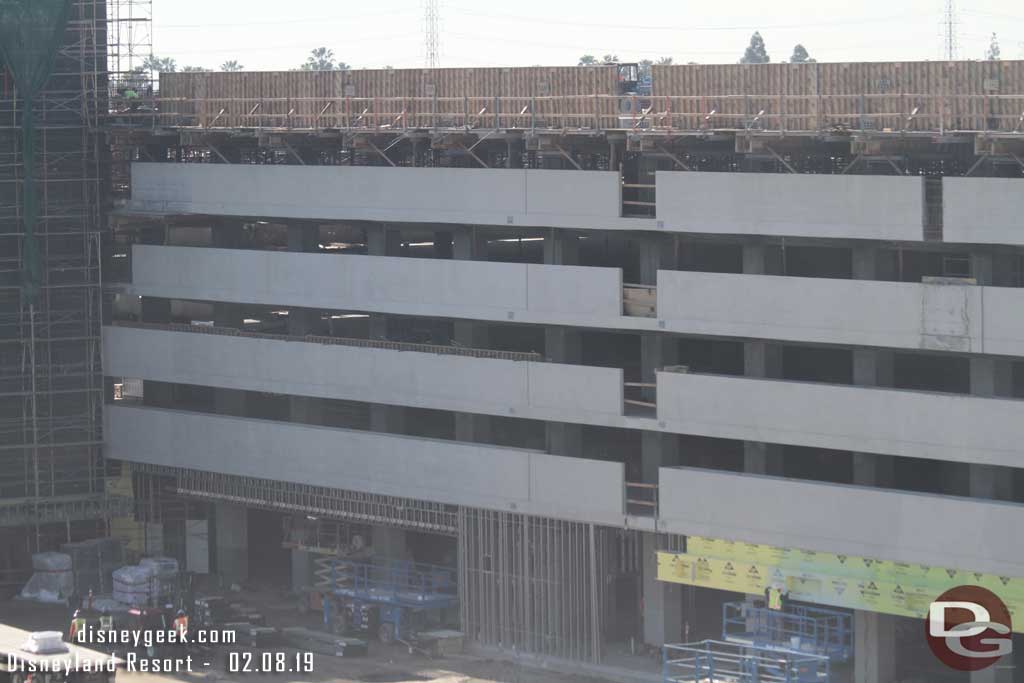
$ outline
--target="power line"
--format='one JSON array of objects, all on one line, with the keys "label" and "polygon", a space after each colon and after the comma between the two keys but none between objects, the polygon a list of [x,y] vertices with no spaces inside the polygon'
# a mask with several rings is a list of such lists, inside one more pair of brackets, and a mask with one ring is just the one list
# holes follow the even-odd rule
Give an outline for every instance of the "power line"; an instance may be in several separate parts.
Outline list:
[{"label": "power line", "polygon": [[439,0],[425,0],[425,65],[429,68],[437,68],[439,65],[439,31],[438,27],[439,19]]}]

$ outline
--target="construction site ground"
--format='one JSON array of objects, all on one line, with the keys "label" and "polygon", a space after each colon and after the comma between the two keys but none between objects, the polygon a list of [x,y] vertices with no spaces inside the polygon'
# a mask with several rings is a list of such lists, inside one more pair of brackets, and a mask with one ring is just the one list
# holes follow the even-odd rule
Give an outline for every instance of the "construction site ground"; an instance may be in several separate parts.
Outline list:
[{"label": "construction site ground", "polygon": [[[645,662],[645,672],[639,676],[635,670],[624,676],[630,667],[600,667],[591,675],[563,673],[535,662],[496,656],[466,654],[441,658],[430,658],[418,653],[412,653],[402,644],[385,645],[370,641],[368,657],[341,658],[314,653],[314,671],[310,674],[295,673],[272,675],[250,673],[234,674],[225,671],[225,653],[213,653],[205,657],[197,654],[196,661],[210,661],[211,667],[195,666],[193,672],[162,675],[120,671],[117,676],[118,683],[159,683],[173,681],[215,681],[219,683],[315,683],[320,682],[351,683],[598,683],[613,680],[656,680],[657,663],[653,661]],[[70,610],[63,605],[45,605],[23,601],[10,600],[0,603],[0,623],[32,631],[52,630],[67,631]],[[268,592],[242,592],[230,593],[230,599],[260,611],[266,617],[267,625],[278,627],[303,626],[316,629],[320,624],[319,614],[299,614],[295,599]],[[276,648],[288,652],[295,652],[294,648]]]}]

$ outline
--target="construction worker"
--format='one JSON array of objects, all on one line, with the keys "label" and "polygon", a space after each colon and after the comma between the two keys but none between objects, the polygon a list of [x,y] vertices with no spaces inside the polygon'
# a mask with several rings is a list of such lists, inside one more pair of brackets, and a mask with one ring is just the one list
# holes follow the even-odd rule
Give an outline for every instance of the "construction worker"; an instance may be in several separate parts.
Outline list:
[{"label": "construction worker", "polygon": [[178,635],[181,644],[185,644],[188,630],[188,617],[183,609],[179,609],[173,622],[173,628]]},{"label": "construction worker", "polygon": [[771,610],[776,611],[781,611],[783,608],[783,592],[781,588],[776,585],[770,585],[765,591],[767,607]]},{"label": "construction worker", "polygon": [[87,620],[81,609],[77,609],[73,614],[69,630],[69,642],[77,642],[76,637],[77,639],[79,633],[84,633],[87,627]]},{"label": "construction worker", "polygon": [[110,614],[107,609],[103,609],[99,619],[100,630],[105,631],[112,631],[114,627],[113,624],[113,615]]}]

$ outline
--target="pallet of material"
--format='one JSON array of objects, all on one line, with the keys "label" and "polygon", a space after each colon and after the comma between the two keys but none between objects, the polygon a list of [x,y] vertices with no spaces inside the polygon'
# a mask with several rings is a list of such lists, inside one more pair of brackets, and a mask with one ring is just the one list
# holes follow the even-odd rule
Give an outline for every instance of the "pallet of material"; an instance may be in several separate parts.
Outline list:
[{"label": "pallet of material", "polygon": [[281,630],[285,643],[300,650],[339,657],[350,657],[366,656],[368,651],[367,641],[340,636],[320,631],[316,631],[302,627],[287,627]]},{"label": "pallet of material", "polygon": [[417,646],[427,652],[432,656],[444,657],[464,653],[464,634],[459,631],[445,629],[418,633],[416,640]]}]

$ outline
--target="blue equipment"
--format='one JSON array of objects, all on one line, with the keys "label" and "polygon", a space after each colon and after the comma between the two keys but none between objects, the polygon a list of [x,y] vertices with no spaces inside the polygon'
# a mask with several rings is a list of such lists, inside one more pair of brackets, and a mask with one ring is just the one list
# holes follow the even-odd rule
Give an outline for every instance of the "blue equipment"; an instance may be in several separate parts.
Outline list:
[{"label": "blue equipment", "polygon": [[853,656],[852,615],[848,612],[801,604],[788,605],[784,610],[773,610],[746,602],[732,602],[723,604],[723,640],[734,643],[747,644],[767,649],[790,650],[824,656],[836,662],[847,661]]},{"label": "blue equipment", "polygon": [[324,594],[323,607],[324,625],[340,635],[350,631],[375,634],[381,642],[406,641],[414,639],[417,632],[448,625],[457,618],[458,596],[455,570],[447,567],[406,561],[382,560],[353,561],[342,558],[327,559],[328,570],[321,575],[326,579],[319,587]]}]

